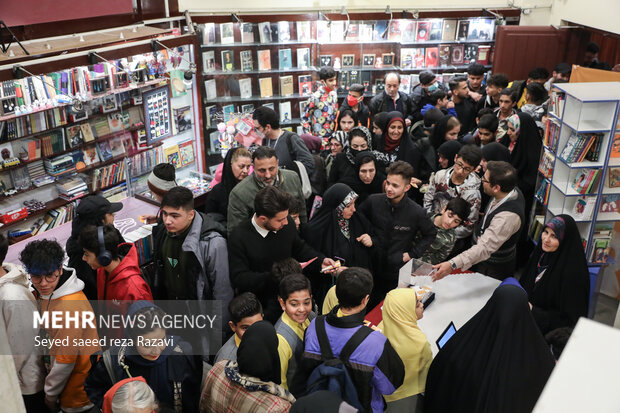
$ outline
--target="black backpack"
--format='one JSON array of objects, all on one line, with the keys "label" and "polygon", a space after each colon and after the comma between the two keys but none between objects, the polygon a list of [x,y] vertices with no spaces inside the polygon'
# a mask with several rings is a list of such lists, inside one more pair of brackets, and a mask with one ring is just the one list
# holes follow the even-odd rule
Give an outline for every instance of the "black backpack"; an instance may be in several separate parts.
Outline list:
[{"label": "black backpack", "polygon": [[359,400],[356,388],[346,366],[350,357],[355,350],[373,330],[365,326],[361,326],[345,344],[340,353],[339,357],[334,357],[325,328],[325,316],[323,315],[316,318],[315,326],[318,341],[320,346],[322,363],[314,369],[308,379],[307,394],[322,390],[326,390],[335,393],[340,396],[342,400],[361,411],[365,410]]}]

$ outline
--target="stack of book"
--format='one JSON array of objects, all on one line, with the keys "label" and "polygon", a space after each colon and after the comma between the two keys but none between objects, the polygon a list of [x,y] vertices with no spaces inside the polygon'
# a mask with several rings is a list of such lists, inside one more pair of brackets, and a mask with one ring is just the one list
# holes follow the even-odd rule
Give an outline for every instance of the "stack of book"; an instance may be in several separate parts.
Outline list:
[{"label": "stack of book", "polygon": [[597,162],[599,157],[601,146],[602,134],[598,133],[593,134],[574,134],[570,136],[560,156],[560,158],[564,160],[568,163],[581,162],[585,160],[593,162]]},{"label": "stack of book", "polygon": [[36,162],[31,162],[26,165],[29,175],[33,182],[34,186],[41,186],[54,180],[45,173],[43,161],[34,161]]},{"label": "stack of book", "polygon": [[91,184],[91,189],[93,192],[103,188],[105,188],[118,183],[124,180],[125,162],[121,161],[104,167],[96,169],[93,174]]},{"label": "stack of book", "polygon": [[76,175],[72,176],[72,177],[60,180],[55,184],[59,192],[59,197],[68,201],[73,200],[79,198],[88,193],[88,188],[86,184],[82,178]]},{"label": "stack of book", "polygon": [[557,146],[559,138],[560,130],[560,126],[550,118],[547,118],[543,143],[544,145],[554,151],[557,151]]},{"label": "stack of book", "polygon": [[135,244],[138,253],[139,261],[139,265],[141,266],[153,259],[154,251],[152,236],[152,225],[145,225],[123,236],[126,242],[131,242]]},{"label": "stack of book", "polygon": [[48,174],[53,176],[57,176],[68,172],[75,171],[75,166],[73,157],[69,154],[65,154],[54,158],[47,159],[44,161],[45,169]]}]

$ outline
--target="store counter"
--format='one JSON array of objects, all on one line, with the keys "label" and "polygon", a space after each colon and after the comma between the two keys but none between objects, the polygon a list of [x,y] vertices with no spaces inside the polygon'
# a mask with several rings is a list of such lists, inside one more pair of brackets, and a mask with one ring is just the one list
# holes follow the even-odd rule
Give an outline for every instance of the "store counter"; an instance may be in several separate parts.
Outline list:
[{"label": "store counter", "polygon": [[[478,273],[467,272],[451,274],[436,282],[429,283],[431,277],[420,277],[425,279],[422,285],[430,285],[435,295],[434,300],[424,312],[423,318],[418,322],[418,326],[426,334],[434,357],[438,351],[436,341],[451,321],[458,330],[484,306],[501,281]],[[367,314],[366,319],[377,326],[382,318],[381,311],[382,303]],[[401,268],[400,274],[411,275],[411,260]]]},{"label": "store counter", "polygon": [[[119,202],[123,203],[123,208],[115,214],[115,218],[114,225],[122,234],[126,234],[144,225],[138,218],[141,215],[155,215],[160,211],[158,207],[149,203],[133,198],[124,198]],[[19,258],[19,254],[26,244],[34,240],[47,239],[56,239],[64,249],[67,241],[71,234],[71,221],[60,226],[26,239],[10,246],[9,247],[5,262],[20,264]]]}]

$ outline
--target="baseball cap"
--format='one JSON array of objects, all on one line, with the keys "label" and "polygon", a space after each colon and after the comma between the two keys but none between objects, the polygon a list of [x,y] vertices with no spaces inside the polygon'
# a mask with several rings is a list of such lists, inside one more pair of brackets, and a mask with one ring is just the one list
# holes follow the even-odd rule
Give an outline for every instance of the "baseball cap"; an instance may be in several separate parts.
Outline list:
[{"label": "baseball cap", "polygon": [[76,213],[81,216],[102,216],[108,213],[114,213],[120,211],[124,205],[119,202],[111,203],[105,198],[99,195],[92,195],[82,199],[76,209]]}]

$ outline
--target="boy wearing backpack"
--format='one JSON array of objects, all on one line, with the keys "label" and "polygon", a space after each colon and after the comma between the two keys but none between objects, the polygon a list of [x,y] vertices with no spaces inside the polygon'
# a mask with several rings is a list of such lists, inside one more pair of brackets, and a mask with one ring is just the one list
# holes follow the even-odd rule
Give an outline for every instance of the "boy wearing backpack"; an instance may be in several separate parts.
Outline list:
[{"label": "boy wearing backpack", "polygon": [[[373,285],[373,278],[368,270],[356,267],[352,267],[341,271],[336,284],[336,293],[339,303],[328,315],[318,317],[310,323],[305,336],[305,350],[298,368],[307,378],[307,391],[328,390],[336,392],[348,403],[366,412],[384,412],[384,401],[382,395],[389,395],[402,385],[404,378],[404,364],[385,336],[381,333],[363,325],[364,313]],[[337,383],[344,383],[343,388]]]},{"label": "boy wearing backpack", "polygon": [[304,349],[303,339],[305,332],[315,315],[312,311],[312,298],[310,281],[302,274],[296,273],[285,276],[279,283],[279,295],[278,300],[282,309],[283,313],[275,324],[276,332],[279,340],[278,351],[280,357],[281,375],[281,384],[284,388],[289,389],[296,371],[297,364],[300,359]]}]

